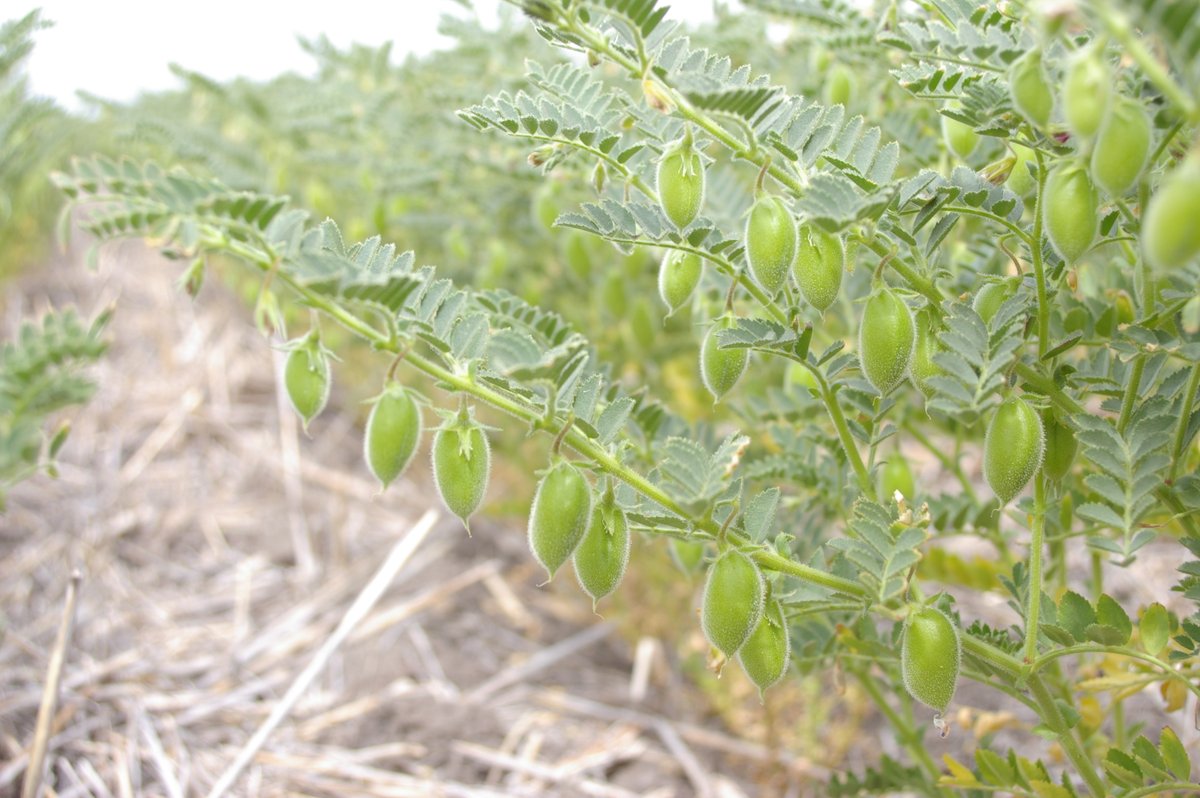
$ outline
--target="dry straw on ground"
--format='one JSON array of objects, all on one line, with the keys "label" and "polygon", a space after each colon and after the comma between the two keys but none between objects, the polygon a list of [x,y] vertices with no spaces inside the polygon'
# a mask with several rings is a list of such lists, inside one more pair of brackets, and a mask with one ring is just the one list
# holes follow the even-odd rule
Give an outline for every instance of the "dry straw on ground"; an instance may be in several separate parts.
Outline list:
[{"label": "dry straw on ground", "polygon": [[647,640],[632,652],[569,586],[542,588],[520,532],[477,522],[473,539],[444,514],[394,568],[380,568],[430,505],[430,485],[401,482],[380,497],[364,472],[352,413],[327,411],[306,439],[275,391],[279,359],[251,326],[247,310],[215,283],[195,305],[175,290],[170,266],[133,243],[105,248],[95,273],[81,266],[82,252],[4,287],[4,335],[24,316],[71,302],[87,313],[116,302],[111,351],[95,372],[100,388],[92,403],[76,415],[57,481],[41,476],[18,486],[0,523],[0,608],[8,628],[0,648],[0,796],[19,795],[38,735],[34,727],[74,571],[80,578],[74,628],[65,642],[59,698],[47,718],[45,796],[204,796],[230,771],[230,796],[744,795],[756,791],[747,775],[765,766],[801,789],[811,771],[806,761],[738,739],[703,721],[660,647]]}]

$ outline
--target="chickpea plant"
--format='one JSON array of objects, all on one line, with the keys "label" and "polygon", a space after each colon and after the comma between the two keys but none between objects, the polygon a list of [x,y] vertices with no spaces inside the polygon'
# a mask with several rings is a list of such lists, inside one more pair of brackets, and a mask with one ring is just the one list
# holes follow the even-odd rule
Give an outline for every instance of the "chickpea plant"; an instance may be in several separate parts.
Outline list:
[{"label": "chickpea plant", "polygon": [[[792,24],[793,45],[813,47],[837,82],[807,98],[716,52],[695,48],[656,0],[521,0],[518,4],[542,38],[579,57],[548,66],[529,61],[528,89],[499,92],[458,113],[481,134],[534,150],[528,162],[593,187],[595,199],[556,217],[564,235],[596,236],[624,252],[655,247],[658,272],[645,274],[644,292],[660,291],[665,314],[692,313],[697,374],[713,398],[713,423],[689,424],[646,392],[620,382],[586,338],[555,315],[502,290],[458,286],[377,237],[348,245],[332,220],[317,224],[278,196],[236,190],[183,170],[93,158],[55,179],[98,238],[150,237],[176,258],[234,257],[262,272],[264,295],[285,294],[392,358],[366,433],[366,460],[384,487],[408,466],[422,432],[421,407],[457,393],[432,444],[436,483],[448,507],[467,522],[485,495],[491,452],[472,405],[488,405],[547,439],[548,459],[530,506],[528,542],[551,579],[572,559],[581,586],[597,602],[616,589],[639,546],[665,538],[680,564],[705,571],[700,620],[718,669],[735,660],[764,695],[790,674],[838,670],[861,684],[894,729],[907,759],[832,778],[824,794],[1135,796],[1196,793],[1195,768],[1181,738],[1200,693],[1200,514],[1197,298],[1200,267],[1200,9],[1195,0],[1079,1],[1039,13],[1026,3],[876,3],[869,11],[840,0],[756,0],[747,3]],[[957,710],[980,700],[1022,706],[1038,718],[1019,753],[981,737],[970,765],[936,750]],[[1148,603],[1124,606],[1105,591],[1104,576],[1150,556],[1180,564],[1178,581]],[[319,412],[331,374],[314,329],[297,340],[294,403],[307,422]],[[1171,722],[1155,729],[1130,724],[1122,705],[1143,690]],[[994,549],[994,563],[965,564],[947,544],[953,536],[975,536]],[[1007,626],[982,622],[979,584],[1004,600]],[[1084,712],[1083,698],[1105,701],[1108,713]],[[942,476],[909,465],[918,451]]]}]

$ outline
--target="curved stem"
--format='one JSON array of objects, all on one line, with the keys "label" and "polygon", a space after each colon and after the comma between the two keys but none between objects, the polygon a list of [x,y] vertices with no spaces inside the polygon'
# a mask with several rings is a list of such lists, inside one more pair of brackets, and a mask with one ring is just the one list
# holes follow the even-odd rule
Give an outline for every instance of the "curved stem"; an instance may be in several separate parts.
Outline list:
[{"label": "curved stem", "polygon": [[1181,462],[1184,458],[1184,448],[1198,389],[1200,385],[1200,363],[1194,366],[1185,390],[1180,408],[1180,415],[1172,447],[1172,460],[1168,475],[1168,480],[1174,481],[1178,473]]},{"label": "curved stem", "polygon": [[1152,655],[1121,646],[1109,646],[1089,643],[1055,649],[1041,655],[1031,663],[1030,670],[1035,673],[1053,661],[1065,657],[1086,654],[1100,654],[1117,656],[1135,660],[1153,666],[1167,679],[1177,681],[1196,697],[1200,699],[1200,684],[1195,684],[1188,674],[1177,670],[1170,664]]},{"label": "curved stem", "polygon": [[849,669],[896,732],[898,738],[914,761],[927,773],[926,791],[932,795],[949,796],[953,794],[948,789],[937,787],[937,782],[941,775],[941,771],[931,757],[922,741],[923,735],[910,718],[903,717],[888,701],[877,680],[864,668],[855,667]]},{"label": "curved stem", "polygon": [[1088,786],[1091,793],[1096,798],[1104,798],[1108,793],[1091,757],[1086,751],[1068,726],[1053,696],[1040,676],[1030,677],[1029,687],[1038,705],[1039,714],[1048,727],[1055,733],[1058,741],[1064,751]]}]

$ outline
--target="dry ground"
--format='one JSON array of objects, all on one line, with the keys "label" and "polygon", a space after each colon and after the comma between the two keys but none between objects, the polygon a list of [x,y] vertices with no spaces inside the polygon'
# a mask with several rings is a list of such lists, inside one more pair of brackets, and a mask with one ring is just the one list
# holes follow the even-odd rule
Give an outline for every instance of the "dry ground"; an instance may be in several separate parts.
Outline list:
[{"label": "dry ground", "polygon": [[[430,481],[397,483],[381,497],[364,471],[353,414],[331,406],[306,438],[275,390],[279,357],[252,327],[247,309],[213,280],[195,305],[174,288],[175,269],[135,243],[104,248],[95,273],[84,268],[80,251],[5,288],[5,336],[18,317],[73,302],[88,316],[115,300],[110,352],[96,371],[99,393],[76,417],[57,481],[38,477],[17,487],[0,522],[0,608],[9,628],[0,650],[0,796],[19,794],[41,692],[73,569],[82,579],[48,765],[47,782],[58,796],[204,796],[334,630],[397,542],[409,534],[434,497]],[[804,761],[738,739],[699,715],[703,704],[679,676],[664,648],[650,639],[631,648],[581,598],[569,574],[544,589],[521,532],[477,519],[470,539],[456,520],[444,514],[238,778],[230,794],[251,796],[740,795],[756,793],[752,775],[770,762],[800,786],[809,771]]]}]

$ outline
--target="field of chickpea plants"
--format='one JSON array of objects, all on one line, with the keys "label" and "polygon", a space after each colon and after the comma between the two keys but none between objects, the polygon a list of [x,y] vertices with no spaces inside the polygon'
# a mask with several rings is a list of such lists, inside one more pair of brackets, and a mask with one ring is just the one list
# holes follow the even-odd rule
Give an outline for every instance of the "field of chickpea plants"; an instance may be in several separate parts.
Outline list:
[{"label": "field of chickpea plants", "polygon": [[878,796],[1082,798],[1200,795],[1200,0],[1067,0],[1060,2],[749,0],[719,4],[712,24],[688,26],[659,0],[508,0],[498,28],[484,27],[461,0],[442,24],[454,45],[420,58],[306,38],[314,74],[221,82],[177,66],[178,88],[70,113],[31,93],[24,64],[45,22],[37,11],[2,23],[0,38],[0,796]]}]

